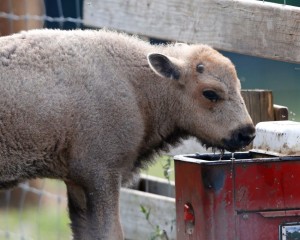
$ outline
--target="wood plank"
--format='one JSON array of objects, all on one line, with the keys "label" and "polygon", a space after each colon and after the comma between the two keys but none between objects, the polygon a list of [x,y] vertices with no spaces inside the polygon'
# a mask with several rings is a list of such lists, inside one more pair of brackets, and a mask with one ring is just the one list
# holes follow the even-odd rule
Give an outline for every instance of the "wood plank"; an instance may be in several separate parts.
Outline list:
[{"label": "wood plank", "polygon": [[181,41],[191,43],[203,43],[211,45],[217,49],[273,59],[300,63],[300,8],[291,6],[250,0],[191,0],[187,1],[177,0],[170,0],[166,1],[156,0],[90,0],[84,2],[84,22],[87,26],[96,27],[104,27],[111,28],[135,34],[162,39]]},{"label": "wood plank", "polygon": [[167,179],[165,179],[153,176],[142,174],[141,173],[140,178],[140,179],[137,186],[136,185],[133,189],[150,193],[173,198],[175,197],[175,183],[172,181],[169,182]]},{"label": "wood plank", "polygon": [[[130,189],[122,188],[120,196],[120,203],[121,221],[126,239],[135,240],[146,239],[150,239],[151,235],[155,232],[155,226],[158,226],[166,231],[169,240],[176,240],[176,224],[175,199],[167,197],[149,193],[139,191]],[[152,223],[147,222],[146,218],[140,209],[140,205],[143,205],[146,209],[150,210],[150,215],[149,219]]]}]

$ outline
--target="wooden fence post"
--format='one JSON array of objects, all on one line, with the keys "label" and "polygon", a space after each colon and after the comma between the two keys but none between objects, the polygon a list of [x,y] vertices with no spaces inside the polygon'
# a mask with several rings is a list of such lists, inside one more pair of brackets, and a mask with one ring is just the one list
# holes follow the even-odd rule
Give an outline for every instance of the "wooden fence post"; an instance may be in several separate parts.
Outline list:
[{"label": "wooden fence post", "polygon": [[274,104],[273,106],[274,108],[274,119],[275,121],[280,120],[288,120],[289,112],[288,113],[288,108],[284,106]]},{"label": "wooden fence post", "polygon": [[272,91],[268,90],[242,90],[242,95],[249,113],[255,125],[259,122],[264,121],[272,121],[274,120],[274,116],[273,99]]},{"label": "wooden fence post", "polygon": [[259,122],[265,121],[269,121],[288,120],[288,107],[273,104],[273,98],[272,91],[268,90],[242,90],[242,95],[245,101],[246,106],[251,117],[255,125]]}]

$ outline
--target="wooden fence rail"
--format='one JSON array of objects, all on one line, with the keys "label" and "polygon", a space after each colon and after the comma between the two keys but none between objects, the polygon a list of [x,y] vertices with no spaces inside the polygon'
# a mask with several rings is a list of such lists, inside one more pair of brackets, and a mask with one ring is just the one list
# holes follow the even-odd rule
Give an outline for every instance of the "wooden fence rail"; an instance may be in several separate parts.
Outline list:
[{"label": "wooden fence rail", "polygon": [[87,26],[111,28],[131,33],[168,40],[181,41],[191,43],[203,43],[208,44],[217,49],[285,61],[300,63],[300,8],[291,6],[251,0],[190,0],[186,1],[178,0],[170,0],[166,1],[156,0],[90,0],[84,2],[84,22]]}]

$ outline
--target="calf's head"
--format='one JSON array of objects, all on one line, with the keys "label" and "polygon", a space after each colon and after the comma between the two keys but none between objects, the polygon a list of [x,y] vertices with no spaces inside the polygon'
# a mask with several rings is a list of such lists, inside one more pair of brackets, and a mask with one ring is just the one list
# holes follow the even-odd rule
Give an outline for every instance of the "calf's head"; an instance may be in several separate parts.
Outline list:
[{"label": "calf's head", "polygon": [[150,53],[148,56],[148,62],[152,70],[157,74],[163,78],[162,81],[172,81],[171,87],[175,89],[172,91],[177,113],[174,111],[177,126],[192,135],[198,138],[202,143],[208,147],[212,147],[231,151],[235,151],[249,144],[255,136],[255,129],[245,106],[245,104],[240,92],[241,88],[240,82],[237,76],[235,68],[231,61],[210,47],[205,45],[175,45],[167,48],[165,52],[161,53]]}]

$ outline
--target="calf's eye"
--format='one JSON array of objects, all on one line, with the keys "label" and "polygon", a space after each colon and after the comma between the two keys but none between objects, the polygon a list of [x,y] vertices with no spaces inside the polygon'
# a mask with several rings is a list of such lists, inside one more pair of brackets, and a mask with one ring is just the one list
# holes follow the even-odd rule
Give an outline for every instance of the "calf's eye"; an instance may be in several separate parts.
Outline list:
[{"label": "calf's eye", "polygon": [[204,65],[202,64],[198,64],[196,67],[196,71],[200,73],[203,73],[204,71]]},{"label": "calf's eye", "polygon": [[203,92],[203,96],[212,102],[216,102],[221,99],[220,98],[219,96],[215,91],[211,90],[204,90]]}]

